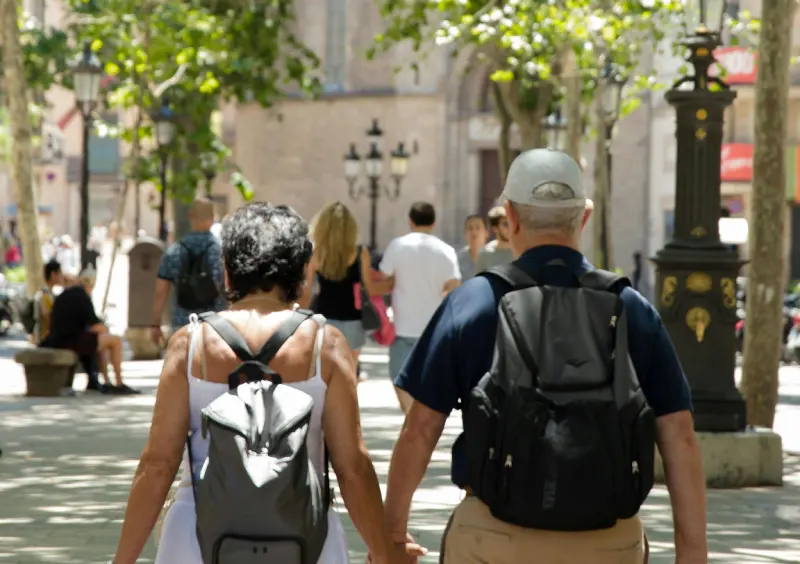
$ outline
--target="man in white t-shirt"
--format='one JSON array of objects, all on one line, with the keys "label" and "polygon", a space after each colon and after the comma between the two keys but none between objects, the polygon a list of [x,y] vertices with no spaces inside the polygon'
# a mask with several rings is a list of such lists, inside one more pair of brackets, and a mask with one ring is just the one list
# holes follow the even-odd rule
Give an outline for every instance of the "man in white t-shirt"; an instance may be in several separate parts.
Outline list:
[{"label": "man in white t-shirt", "polygon": [[[455,250],[432,233],[435,223],[435,210],[430,203],[418,202],[412,205],[409,214],[411,233],[392,240],[385,250],[380,266],[380,271],[393,280],[392,305],[397,338],[390,348],[389,370],[393,382],[411,351],[446,294],[459,285],[461,277]],[[402,390],[395,388],[401,406],[406,413],[412,399]]]}]

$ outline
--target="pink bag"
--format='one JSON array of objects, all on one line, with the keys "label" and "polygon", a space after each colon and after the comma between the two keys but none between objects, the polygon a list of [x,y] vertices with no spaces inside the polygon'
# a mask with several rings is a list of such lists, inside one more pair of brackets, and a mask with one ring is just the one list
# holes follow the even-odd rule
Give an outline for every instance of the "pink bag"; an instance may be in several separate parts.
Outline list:
[{"label": "pink bag", "polygon": [[[392,344],[396,337],[396,333],[394,325],[389,319],[386,305],[381,295],[371,296],[370,300],[381,321],[381,328],[373,332],[372,336],[377,344],[388,346]],[[356,283],[354,286],[355,308],[361,310],[361,298],[360,283]],[[373,279],[380,279],[380,273],[372,270]]]}]

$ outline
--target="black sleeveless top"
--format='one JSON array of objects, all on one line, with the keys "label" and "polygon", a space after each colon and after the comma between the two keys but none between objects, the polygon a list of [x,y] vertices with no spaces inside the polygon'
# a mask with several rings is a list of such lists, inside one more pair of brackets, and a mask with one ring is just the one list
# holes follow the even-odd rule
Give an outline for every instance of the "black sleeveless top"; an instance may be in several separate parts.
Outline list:
[{"label": "black sleeveless top", "polygon": [[334,281],[326,278],[318,273],[317,277],[318,285],[318,293],[314,310],[329,319],[337,321],[352,321],[361,319],[361,312],[355,308],[354,284],[360,282],[360,251],[359,247],[356,260],[349,266],[343,279]]}]

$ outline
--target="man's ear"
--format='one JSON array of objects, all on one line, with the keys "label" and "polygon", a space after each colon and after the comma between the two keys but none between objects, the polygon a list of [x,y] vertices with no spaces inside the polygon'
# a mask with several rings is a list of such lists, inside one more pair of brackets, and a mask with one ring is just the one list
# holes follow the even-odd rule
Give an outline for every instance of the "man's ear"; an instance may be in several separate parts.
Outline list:
[{"label": "man's ear", "polygon": [[591,216],[594,209],[594,205],[592,201],[587,199],[581,225],[581,231],[584,229],[588,221]]},{"label": "man's ear", "polygon": [[[519,216],[516,210],[511,204],[509,200],[504,203],[504,207],[506,212],[506,218],[508,222],[510,234],[516,234],[519,232],[520,228]],[[491,230],[494,232],[494,229]]]}]

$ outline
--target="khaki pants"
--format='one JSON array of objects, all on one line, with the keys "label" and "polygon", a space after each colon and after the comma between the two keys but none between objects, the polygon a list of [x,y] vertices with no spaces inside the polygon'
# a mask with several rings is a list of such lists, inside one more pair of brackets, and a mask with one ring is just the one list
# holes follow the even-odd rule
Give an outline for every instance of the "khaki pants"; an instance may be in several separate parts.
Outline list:
[{"label": "khaki pants", "polygon": [[467,496],[456,509],[444,533],[440,563],[445,564],[573,564],[577,563],[606,564],[642,564],[647,562],[647,550],[642,525],[638,517],[620,521],[612,529],[582,532],[565,532],[528,529],[503,522],[494,518],[486,505],[474,496]]}]

